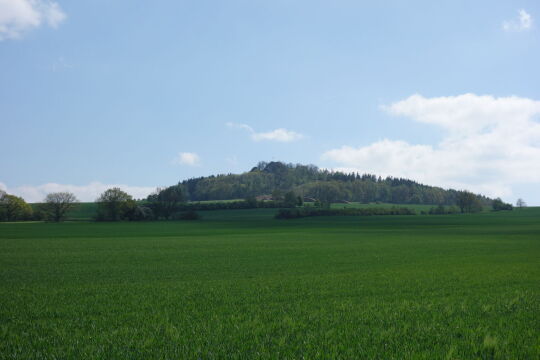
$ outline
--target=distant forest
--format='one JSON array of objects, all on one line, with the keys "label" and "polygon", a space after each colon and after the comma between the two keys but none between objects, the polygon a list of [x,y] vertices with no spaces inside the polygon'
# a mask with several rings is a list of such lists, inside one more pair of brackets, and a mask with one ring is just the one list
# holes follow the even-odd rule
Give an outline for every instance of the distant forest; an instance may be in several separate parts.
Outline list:
[{"label": "distant forest", "polygon": [[[408,179],[389,177],[383,178],[370,174],[334,172],[320,169],[313,165],[287,164],[280,162],[261,162],[248,172],[237,174],[217,175],[188,179],[179,183],[187,199],[191,201],[243,199],[266,195],[273,195],[274,200],[282,197],[284,193],[291,191],[300,196],[329,202],[342,201],[360,202],[364,203],[377,202],[404,204],[410,204],[453,205],[457,203],[459,191],[424,185]],[[476,195],[479,201],[485,205],[491,204],[493,200],[481,195]]]},{"label": "distant forest", "polygon": [[[276,217],[286,219],[311,216],[358,215],[413,215],[415,211],[405,208],[377,209],[331,209],[331,203],[348,202],[438,205],[430,210],[429,214],[469,213],[482,211],[484,207],[491,206],[494,211],[512,210],[512,205],[506,204],[500,199],[492,199],[466,191],[446,190],[439,187],[427,186],[408,179],[388,177],[384,179],[371,174],[345,173],[322,170],[312,165],[296,165],[279,162],[261,162],[246,173],[193,178],[168,187],[158,189],[145,199],[137,200],[117,187],[107,189],[96,200],[94,219],[104,221],[133,220],[133,221],[166,219],[171,220],[196,220],[200,216],[194,211],[264,208],[283,208]],[[22,198],[0,191],[0,221],[40,220],[63,221],[78,201],[74,194],[67,192],[49,193],[41,204],[30,206]],[[222,202],[213,200],[229,200],[243,199],[243,201]],[[303,206],[306,201],[310,206]]]}]

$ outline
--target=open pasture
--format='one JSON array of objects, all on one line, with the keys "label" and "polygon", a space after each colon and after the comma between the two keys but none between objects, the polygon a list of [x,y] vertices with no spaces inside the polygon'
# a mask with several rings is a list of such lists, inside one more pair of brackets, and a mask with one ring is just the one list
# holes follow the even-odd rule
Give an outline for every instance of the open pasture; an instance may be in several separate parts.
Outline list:
[{"label": "open pasture", "polygon": [[273,219],[274,209],[211,211],[204,213],[201,221],[130,223],[0,223],[0,359],[113,358],[292,359],[367,358],[390,359],[539,359],[540,351],[540,208],[531,208],[509,212],[464,215],[307,218],[287,221]]}]

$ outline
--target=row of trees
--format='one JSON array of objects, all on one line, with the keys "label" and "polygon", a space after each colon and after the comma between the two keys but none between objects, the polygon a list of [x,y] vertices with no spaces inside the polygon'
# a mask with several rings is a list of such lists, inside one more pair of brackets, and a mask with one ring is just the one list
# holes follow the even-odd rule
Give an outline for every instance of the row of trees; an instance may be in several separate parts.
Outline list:
[{"label": "row of trees", "polygon": [[[304,198],[313,198],[318,206],[325,207],[332,203],[340,201],[374,202],[428,204],[439,205],[431,213],[445,213],[444,206],[457,206],[460,212],[477,212],[490,205],[496,210],[512,210],[512,205],[506,204],[499,198],[493,200],[467,191],[445,190],[441,188],[427,186],[405,179],[387,177],[386,179],[367,174],[331,172],[312,166],[286,164],[279,162],[261,162],[249,172],[238,175],[221,175],[187,180],[172,186],[159,189],[142,201],[137,201],[119,188],[112,188],[105,191],[96,199],[97,207],[96,220],[110,221],[193,218],[194,214],[186,215],[185,211],[269,207],[279,207],[290,208],[302,206]],[[37,220],[63,221],[78,201],[73,194],[66,192],[48,194],[42,203],[34,209],[21,198],[0,190],[0,221]],[[243,202],[227,203],[199,204],[187,203],[191,201],[235,199],[244,198]],[[257,201],[256,196],[271,193],[273,201]],[[515,206],[522,207],[527,205],[520,198]]]},{"label": "row of trees", "polygon": [[335,209],[326,208],[304,207],[306,208],[284,209],[280,209],[275,216],[276,219],[292,219],[305,217],[328,216],[358,216],[391,215],[416,215],[416,210],[403,207],[379,208],[357,208]]},{"label": "row of trees", "polygon": [[48,194],[36,212],[35,210],[20,197],[8,194],[0,190],[0,221],[40,220],[45,219],[53,221],[59,221],[64,220],[67,214],[73,207],[77,200],[73,194],[68,192],[61,192]]}]

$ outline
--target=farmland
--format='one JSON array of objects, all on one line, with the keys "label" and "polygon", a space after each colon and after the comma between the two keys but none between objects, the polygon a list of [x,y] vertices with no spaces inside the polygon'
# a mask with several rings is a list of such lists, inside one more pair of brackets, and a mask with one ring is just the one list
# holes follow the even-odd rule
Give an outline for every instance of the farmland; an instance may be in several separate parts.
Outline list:
[{"label": "farmland", "polygon": [[234,210],[201,212],[201,221],[96,223],[92,222],[40,223],[0,223],[0,358],[102,358],[149,358],[324,359],[332,358],[435,359],[538,359],[540,353],[540,207],[507,212],[429,216],[324,217],[287,220],[274,220],[275,209]]}]

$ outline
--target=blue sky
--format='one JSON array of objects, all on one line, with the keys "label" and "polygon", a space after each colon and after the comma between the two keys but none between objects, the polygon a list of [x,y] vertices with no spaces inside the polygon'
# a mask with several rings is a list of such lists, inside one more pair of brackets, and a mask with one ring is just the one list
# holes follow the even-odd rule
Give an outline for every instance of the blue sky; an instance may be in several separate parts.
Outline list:
[{"label": "blue sky", "polygon": [[341,1],[157,1],[149,3],[126,1],[0,0],[0,187],[36,202],[48,191],[71,189],[83,200],[91,200],[110,184],[120,185],[139,197],[158,186],[169,185],[193,176],[247,171],[260,160],[275,160],[385,175],[404,176],[432,185],[469,189],[514,202],[519,196],[532,205],[540,205],[540,35],[539,31],[540,5],[539,1],[395,1],[375,2]]}]

